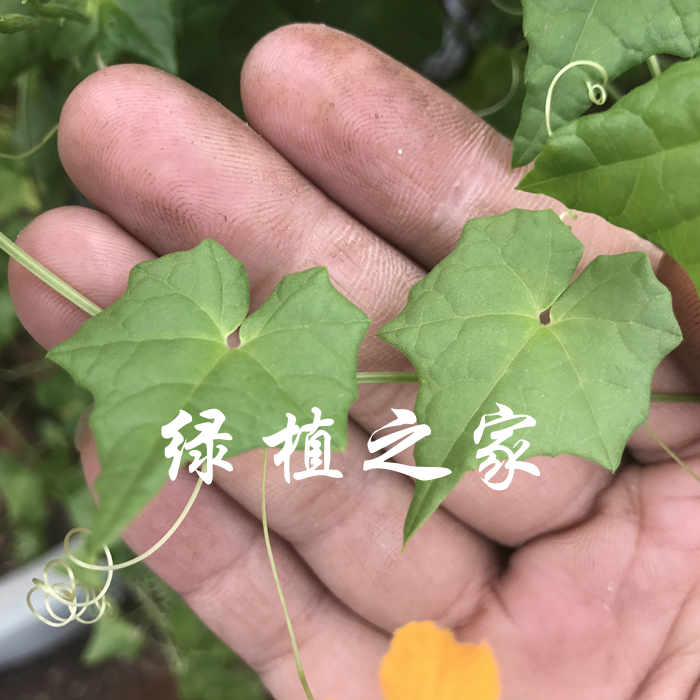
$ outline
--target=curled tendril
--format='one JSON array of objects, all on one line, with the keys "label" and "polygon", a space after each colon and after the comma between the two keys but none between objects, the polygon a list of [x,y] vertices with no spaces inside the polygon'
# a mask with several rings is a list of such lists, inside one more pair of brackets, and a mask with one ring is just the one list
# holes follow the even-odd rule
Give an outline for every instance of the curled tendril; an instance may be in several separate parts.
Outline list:
[{"label": "curled tendril", "polygon": [[606,71],[603,66],[595,62],[586,60],[578,60],[568,64],[558,72],[550,84],[547,93],[545,107],[545,124],[549,136],[552,135],[550,120],[551,102],[553,89],[556,83],[563,74],[571,68],[580,65],[587,65],[595,68],[600,72],[603,77],[603,83],[592,83],[587,77],[585,80],[589,98],[595,105],[603,105],[607,98],[607,94],[604,86],[608,83],[608,76]]},{"label": "curled tendril", "polygon": [[[108,573],[104,586],[99,592],[95,589],[76,583],[75,576],[70,566],[60,559],[53,559],[44,567],[43,580],[37,578],[33,579],[34,586],[27,595],[27,602],[30,609],[37,618],[46,624],[55,627],[61,627],[76,619],[83,624],[91,624],[98,621],[107,611],[111,611],[111,605],[105,597],[112,580],[113,574],[112,566],[113,562],[111,552],[107,546],[103,545],[104,552],[108,563],[107,569]],[[45,597],[45,606],[54,621],[50,620],[38,612],[34,607],[31,601],[32,594],[38,590],[44,591]],[[49,581],[49,572],[53,566],[59,566],[65,569],[71,584],[60,582],[53,584]],[[68,532],[64,540],[64,546],[69,557],[74,558],[70,551],[70,537],[77,532],[90,532],[85,528],[74,528]],[[51,605],[52,599],[64,604],[70,611],[70,615],[62,617],[54,611]],[[84,619],[83,615],[94,607],[95,614],[88,619]],[[85,597],[85,601],[79,602],[77,596],[78,589],[83,591]]]},{"label": "curled tendril", "polygon": [[559,215],[560,219],[564,222],[564,218],[568,216],[570,219],[575,220],[579,217],[578,216],[574,211],[570,209],[567,209]]},{"label": "curled tendril", "polygon": [[[204,481],[199,478],[189,500],[178,518],[170,529],[159,541],[143,554],[120,564],[114,564],[111,553],[107,545],[103,545],[107,565],[95,565],[78,559],[70,550],[70,538],[77,532],[84,532],[89,534],[90,530],[82,527],[74,528],[68,532],[64,540],[66,555],[73,563],[85,569],[107,572],[107,577],[104,585],[100,591],[77,583],[71,566],[60,559],[51,560],[44,569],[43,580],[35,578],[31,581],[35,584],[27,595],[27,603],[33,614],[44,623],[54,627],[61,627],[76,619],[85,625],[97,622],[106,612],[110,612],[112,607],[105,597],[111,583],[114,571],[136,564],[152,554],[166,542],[178,528],[190,510]],[[49,620],[35,609],[31,601],[32,594],[39,589],[45,593],[45,606],[54,621]],[[60,566],[64,568],[71,584],[60,582],[53,584],[49,582],[49,571],[54,566]],[[50,607],[52,598],[69,608],[70,614],[63,618]],[[94,606],[95,616],[84,620],[83,615]],[[77,600],[77,590],[82,590],[86,599],[82,603]]]}]

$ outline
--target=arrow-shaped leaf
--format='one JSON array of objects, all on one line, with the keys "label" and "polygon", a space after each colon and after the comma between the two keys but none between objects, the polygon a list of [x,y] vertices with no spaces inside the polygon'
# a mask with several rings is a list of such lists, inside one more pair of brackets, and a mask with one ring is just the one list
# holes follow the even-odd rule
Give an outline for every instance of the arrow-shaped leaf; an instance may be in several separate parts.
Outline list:
[{"label": "arrow-shaped leaf", "polygon": [[[161,428],[185,409],[196,420],[201,411],[217,407],[227,418],[220,431],[231,434],[225,459],[262,446],[262,438],[287,426],[286,412],[296,415],[299,426],[313,421],[311,407],[320,407],[323,417],[336,421],[328,429],[333,449],[345,449],[348,409],[357,396],[356,369],[358,347],[369,325],[369,318],[332,287],[326,268],[319,267],[285,276],[258,311],[245,320],[249,302],[248,279],[243,264],[209,238],[190,251],[174,253],[133,267],[127,291],[118,301],[82,325],[76,335],[51,350],[47,356],[65,368],[79,384],[92,391],[96,404],[90,420],[103,470],[96,483],[101,505],[91,529],[95,543],[112,541],[160,489],[168,477],[169,461],[165,459]],[[226,340],[240,325],[240,347],[231,350]],[[194,437],[191,424],[182,429],[183,436]]]},{"label": "arrow-shaped leaf", "polygon": [[[415,445],[416,464],[449,468],[453,474],[434,481],[418,481],[405,524],[406,541],[445,498],[465,472],[478,466],[474,434],[483,415],[497,412],[497,402],[538,422],[517,436],[530,442],[529,451],[519,459],[567,453],[595,461],[614,471],[630,434],[648,417],[651,378],[656,365],[682,340],[668,290],[655,278],[646,253],[598,256],[568,288],[584,247],[552,211],[512,210],[504,215],[468,221],[457,247],[411,290],[405,310],[381,329],[379,336],[402,351],[415,366],[421,381],[414,411],[420,422],[431,426],[432,434]],[[539,316],[551,306],[551,321],[545,326]]]}]

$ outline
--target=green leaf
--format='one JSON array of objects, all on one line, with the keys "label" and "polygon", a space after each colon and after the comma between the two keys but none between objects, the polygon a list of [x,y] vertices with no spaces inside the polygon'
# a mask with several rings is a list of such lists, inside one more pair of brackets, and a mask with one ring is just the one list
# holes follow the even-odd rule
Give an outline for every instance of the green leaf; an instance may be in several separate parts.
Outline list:
[{"label": "green leaf", "polygon": [[[121,573],[132,595],[139,604],[139,613],[148,620],[152,629],[168,651],[167,658],[170,668],[177,680],[179,697],[184,700],[269,700],[269,696],[256,674],[202,622],[178,594],[148,569],[143,562],[124,569]],[[115,560],[129,559],[135,555],[126,553],[122,556],[115,556]]]},{"label": "green leaf", "polygon": [[177,669],[178,689],[182,700],[199,700],[203,698],[210,700],[228,700],[231,696],[231,689],[235,688],[235,700],[265,700],[268,696],[260,680],[252,670],[209,630],[185,602],[178,596],[174,600],[166,615],[172,636],[172,641],[180,653],[180,664]]},{"label": "green leaf", "polygon": [[10,296],[7,280],[8,258],[4,255],[0,260],[0,349],[13,338],[20,324],[12,303]]},{"label": "green leaf", "polygon": [[[249,303],[248,279],[243,264],[209,238],[190,251],[174,253],[133,267],[126,293],[112,306],[85,322],[75,336],[52,349],[47,356],[65,368],[79,384],[92,391],[96,405],[89,422],[96,439],[102,472],[96,483],[101,505],[92,528],[94,542],[111,542],[160,489],[168,477],[169,462],[163,455],[168,442],[161,437],[161,427],[173,420],[182,408],[193,416],[193,425],[201,411],[217,407],[227,418],[220,431],[231,434],[226,459],[263,446],[262,437],[273,434],[287,426],[286,412],[296,415],[299,425],[313,421],[312,406],[336,422],[328,428],[333,449],[345,449],[347,413],[357,395],[356,370],[358,347],[369,325],[369,318],[332,287],[326,268],[316,268],[285,276],[261,308],[244,321]],[[240,326],[240,348],[230,349],[226,338]],[[184,436],[194,437],[192,424],[181,429]]]},{"label": "green leaf", "polygon": [[[19,88],[17,118],[13,134],[16,145],[12,152],[21,153],[35,146],[59,120],[62,108],[71,89],[56,80],[51,68],[47,69],[45,64],[40,64],[25,72],[18,81]],[[59,157],[55,136],[41,148],[24,161],[37,187],[43,209],[49,209],[67,204],[70,181],[66,174]]]},{"label": "green leaf", "polygon": [[[512,165],[518,167],[531,162],[544,146],[547,136],[545,125],[545,102],[548,89],[557,72],[571,62],[582,60],[594,61],[603,66],[611,81],[656,53],[666,53],[685,58],[693,57],[700,47],[700,6],[696,0],[616,0],[612,3],[593,0],[523,0],[523,30],[530,45],[525,71],[526,94],[519,127],[514,137]],[[597,70],[590,67],[576,66],[562,76],[553,90],[551,121],[553,130],[583,114],[591,105],[584,80],[588,77],[599,83],[601,76]]]},{"label": "green leaf", "polygon": [[0,452],[0,499],[5,502],[10,519],[14,557],[21,562],[30,561],[46,550],[45,528],[48,515],[45,488],[39,474],[28,467],[12,454]]},{"label": "green leaf", "polygon": [[19,459],[8,453],[0,452],[0,491],[8,508],[9,515],[14,524],[23,523],[35,525],[43,525],[47,517],[44,488],[41,479],[37,473],[22,463]]},{"label": "green leaf", "polygon": [[[431,426],[431,435],[417,443],[414,453],[417,465],[449,468],[453,474],[433,481],[418,481],[405,524],[406,542],[467,471],[477,467],[475,432],[483,415],[498,411],[496,402],[536,419],[536,426],[522,431],[530,446],[523,458],[566,453],[592,460],[614,471],[630,434],[648,417],[651,377],[660,360],[681,342],[681,334],[672,312],[670,292],[654,277],[647,254],[637,253],[597,257],[568,288],[584,247],[552,211],[513,210],[502,215],[468,221],[456,249],[410,290],[407,307],[377,335],[403,352],[415,366],[421,381],[414,411],[420,422]],[[551,307],[551,323],[540,323],[540,315]]]},{"label": "green leaf", "polygon": [[134,659],[138,657],[145,643],[145,635],[142,629],[129,621],[120,614],[112,616],[106,615],[94,624],[90,638],[81,655],[81,662],[89,667],[113,658],[120,658]]},{"label": "green leaf", "polygon": [[584,117],[556,132],[536,160],[535,166],[520,182],[517,189],[548,194],[571,208],[597,213],[612,223],[630,230],[662,247],[685,268],[700,294],[700,173],[698,166],[700,155],[700,95],[700,58],[671,67],[657,78],[631,92],[605,113]]},{"label": "green leaf", "polygon": [[179,0],[176,4],[177,52],[181,78],[188,80],[196,76],[199,71],[205,73],[216,65],[220,65],[221,52],[230,46],[232,37],[221,31],[224,22],[241,0]]},{"label": "green leaf", "polygon": [[11,14],[0,15],[0,34],[12,34],[30,29],[34,29],[43,25],[45,20],[27,15]]},{"label": "green leaf", "polygon": [[175,50],[175,26],[173,12],[173,0],[103,0],[99,7],[99,22],[100,30],[96,44],[96,49],[107,64],[113,64],[122,52],[126,52],[165,71],[177,74],[177,60]]},{"label": "green leaf", "polygon": [[16,167],[0,160],[0,220],[5,220],[20,213],[29,212],[36,214],[41,210],[41,204],[32,179],[22,175]]}]

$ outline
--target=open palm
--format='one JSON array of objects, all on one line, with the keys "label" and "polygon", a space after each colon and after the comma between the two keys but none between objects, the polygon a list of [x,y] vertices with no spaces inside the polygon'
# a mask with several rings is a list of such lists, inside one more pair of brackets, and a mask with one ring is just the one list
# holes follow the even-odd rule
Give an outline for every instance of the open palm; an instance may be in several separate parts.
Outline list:
[{"label": "open palm", "polygon": [[[404,307],[410,287],[453,248],[467,218],[498,214],[515,207],[565,209],[552,200],[513,191],[521,173],[508,173],[510,144],[443,91],[363,42],[322,26],[293,25],[269,34],[251,51],[242,74],[243,103],[250,127],[190,85],[153,68],[119,65],[91,75],[71,95],[60,118],[59,151],[68,174],[97,210],[71,206],[46,212],[27,227],[18,240],[22,247],[102,308],[123,294],[132,265],[214,238],[245,263],[251,282],[251,310],[256,310],[284,274],[326,264],[334,285],[374,321],[359,354],[359,371],[410,371],[410,363],[374,333]],[[617,474],[570,455],[535,458],[541,477],[518,472],[508,491],[492,491],[474,471],[468,474],[400,554],[403,522],[413,491],[409,478],[384,470],[362,471],[369,434],[393,418],[390,408],[412,408],[416,385],[362,385],[350,415],[348,451],[332,458],[343,479],[313,479],[287,484],[273,464],[268,479],[268,511],[277,563],[308,679],[317,699],[374,700],[381,697],[376,673],[393,630],[411,620],[431,619],[453,629],[461,641],[489,640],[499,664],[504,699],[686,700],[700,698],[700,487],[641,429],[634,433]],[[214,485],[205,487],[177,534],[147,561],[238,654],[251,664],[278,700],[303,698],[263,542],[260,520],[261,451],[233,459],[233,473],[217,470]],[[86,315],[14,263],[10,267],[11,293],[23,324],[46,349],[73,335]],[[655,375],[653,391],[699,392],[690,361],[700,345],[700,313],[694,293],[675,296],[687,338],[680,352],[664,361]],[[653,403],[649,424],[693,469],[700,470],[700,404]],[[135,552],[143,552],[170,527],[193,488],[196,476],[185,473],[169,484],[124,536]],[[588,214],[572,225],[586,247],[582,267],[599,255],[646,249],[657,268],[661,257],[649,244]],[[100,471],[94,441],[88,430],[81,439],[82,460],[90,483]],[[683,287],[683,275],[664,261],[664,274],[674,289]]]}]

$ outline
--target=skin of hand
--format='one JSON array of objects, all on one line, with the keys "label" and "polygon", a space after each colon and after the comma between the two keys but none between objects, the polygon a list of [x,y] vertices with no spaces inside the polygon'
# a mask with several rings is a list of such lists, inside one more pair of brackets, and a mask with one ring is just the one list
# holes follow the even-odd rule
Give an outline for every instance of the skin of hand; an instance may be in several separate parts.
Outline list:
[{"label": "skin of hand", "polygon": [[[513,207],[565,209],[554,200],[513,190],[524,171],[509,172],[510,143],[442,90],[360,40],[321,25],[290,25],[263,38],[249,54],[240,79],[247,124],[180,79],[143,65],[117,65],[92,74],[71,93],[61,115],[58,145],[65,171],[97,210],[71,206],[48,211],[30,223],[17,240],[24,249],[104,309],[124,292],[132,265],[214,238],[245,263],[251,282],[251,311],[257,309],[284,274],[326,264],[334,285],[374,321],[359,353],[358,371],[411,370],[406,358],[373,335],[404,307],[410,287],[453,248],[467,219],[503,213]],[[414,489],[407,476],[382,470],[361,471],[369,435],[392,418],[390,407],[413,407],[416,385],[362,385],[349,417],[349,449],[332,457],[343,479],[309,479],[288,486],[269,458],[268,511],[277,564],[310,686],[318,699],[380,700],[377,670],[393,630],[411,620],[431,619],[454,630],[460,641],[488,640],[498,660],[504,699],[700,700],[700,485],[672,461],[644,429],[636,430],[615,475],[578,457],[532,458],[542,477],[520,474],[506,492],[487,489],[476,471],[468,474],[400,554],[403,521]],[[278,700],[303,699],[264,546],[260,520],[261,450],[232,459],[233,473],[218,470],[173,538],[146,562],[184,598],[209,627],[252,666]],[[598,255],[643,249],[670,289],[687,339],[656,371],[652,391],[700,392],[700,305],[686,274],[648,243],[587,213],[571,225],[586,247],[582,267]],[[47,349],[73,335],[87,316],[14,262],[10,265],[10,289],[24,327]],[[700,471],[700,404],[653,403],[648,425],[696,471]],[[140,554],[170,527],[192,491],[196,476],[182,472],[128,529],[123,538]],[[79,440],[86,477],[91,484],[100,471],[93,436],[87,429]]]}]

